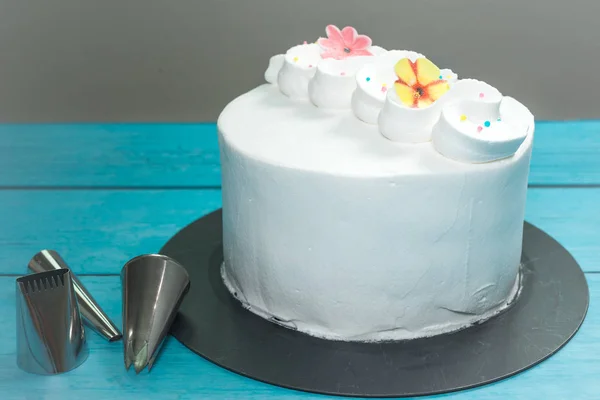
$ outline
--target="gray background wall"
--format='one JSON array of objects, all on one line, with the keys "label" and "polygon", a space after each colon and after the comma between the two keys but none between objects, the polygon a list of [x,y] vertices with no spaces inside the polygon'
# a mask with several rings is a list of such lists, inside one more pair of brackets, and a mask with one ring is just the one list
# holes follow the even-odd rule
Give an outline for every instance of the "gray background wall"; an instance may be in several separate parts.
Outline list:
[{"label": "gray background wall", "polygon": [[527,104],[539,119],[574,119],[599,117],[600,83],[600,1],[594,0],[277,0],[0,0],[0,122],[95,121],[212,121],[229,100],[262,82],[269,57],[305,40],[311,41],[324,34],[325,24],[352,25],[383,47],[415,50],[425,54],[440,66],[452,68],[461,75],[483,79]]}]

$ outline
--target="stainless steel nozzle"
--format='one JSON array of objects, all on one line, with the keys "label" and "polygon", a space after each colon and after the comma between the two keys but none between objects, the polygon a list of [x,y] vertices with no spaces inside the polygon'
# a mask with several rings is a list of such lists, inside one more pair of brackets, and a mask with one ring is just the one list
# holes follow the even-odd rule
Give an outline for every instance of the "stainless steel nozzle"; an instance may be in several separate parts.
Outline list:
[{"label": "stainless steel nozzle", "polygon": [[[109,341],[116,341],[123,337],[121,333],[107,315],[72,271],[71,272],[71,277],[77,298],[80,311],[86,324],[91,328]],[[31,259],[28,265],[29,269],[36,273],[61,269],[70,269],[66,263],[56,251],[52,250],[42,250]]]},{"label": "stainless steel nozzle", "polygon": [[124,362],[127,370],[133,365],[137,374],[147,366],[151,369],[183,299],[189,289],[190,283],[187,271],[173,259],[163,255],[150,254],[137,257],[124,264],[121,274],[123,298]]},{"label": "stainless steel nozzle", "polygon": [[51,271],[34,274],[18,278],[16,282],[17,296],[17,364],[23,370],[34,374],[49,375],[67,372],[81,365],[87,358],[88,352],[85,333],[69,271],[68,269],[60,269]]}]

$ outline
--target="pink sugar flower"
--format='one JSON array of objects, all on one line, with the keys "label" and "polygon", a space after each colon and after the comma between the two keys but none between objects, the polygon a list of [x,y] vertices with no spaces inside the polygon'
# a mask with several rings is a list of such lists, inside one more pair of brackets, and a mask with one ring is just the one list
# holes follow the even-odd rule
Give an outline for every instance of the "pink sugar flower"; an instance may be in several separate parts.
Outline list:
[{"label": "pink sugar flower", "polygon": [[337,27],[329,24],[326,28],[327,38],[319,38],[318,43],[325,51],[321,54],[322,58],[331,58],[339,60],[355,56],[370,56],[374,55],[367,49],[372,45],[372,41],[367,35],[359,35],[354,27],[345,27],[341,30]]}]

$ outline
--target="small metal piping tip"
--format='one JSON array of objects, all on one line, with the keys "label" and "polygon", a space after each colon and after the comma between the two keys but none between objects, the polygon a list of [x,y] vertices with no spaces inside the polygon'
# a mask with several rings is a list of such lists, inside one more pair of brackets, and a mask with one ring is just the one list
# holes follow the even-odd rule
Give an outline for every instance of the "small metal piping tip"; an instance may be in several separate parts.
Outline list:
[{"label": "small metal piping tip", "polygon": [[[111,320],[72,271],[71,272],[71,277],[78,302],[80,311],[87,325],[110,342],[117,341],[122,338],[122,334]],[[53,250],[42,250],[31,259],[28,265],[29,269],[35,273],[60,269],[70,269],[59,253]]]},{"label": "small metal piping tip", "polygon": [[76,368],[86,360],[88,355],[85,332],[80,314],[69,269],[60,269],[51,271],[34,274],[21,277],[16,280],[17,310],[17,366],[28,373],[44,375],[52,375],[67,372]]},{"label": "small metal piping tip", "polygon": [[186,270],[174,260],[166,256],[157,254],[149,254],[134,258],[126,263],[122,270],[121,274],[123,298],[124,360],[126,371],[133,366],[137,375],[146,367],[151,370],[158,354],[173,322],[183,299],[189,290],[190,284],[189,277]]}]

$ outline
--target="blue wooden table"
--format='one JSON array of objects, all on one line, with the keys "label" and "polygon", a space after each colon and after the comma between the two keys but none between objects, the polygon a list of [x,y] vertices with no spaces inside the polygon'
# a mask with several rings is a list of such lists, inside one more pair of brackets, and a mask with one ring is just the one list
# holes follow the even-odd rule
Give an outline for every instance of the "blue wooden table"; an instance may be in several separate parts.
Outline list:
[{"label": "blue wooden table", "polygon": [[[64,375],[44,377],[24,373],[16,367],[15,308],[15,278],[26,272],[26,265],[31,256],[45,247],[59,251],[113,319],[121,324],[120,269],[127,260],[142,253],[157,252],[170,237],[187,224],[220,206],[220,170],[215,124],[119,124],[113,125],[81,124],[75,125],[0,125],[0,399],[135,399],[148,398],[181,399],[302,399],[327,397],[278,388],[242,377],[218,367],[189,351],[173,338],[169,338],[154,369],[139,375],[124,370],[121,342],[109,344],[93,332],[89,332],[90,357],[81,367]],[[551,234],[572,253],[586,273],[591,293],[589,313],[580,331],[572,341],[556,355],[530,370],[506,380],[476,389],[435,397],[458,399],[600,399],[600,121],[559,122],[541,122],[537,124],[527,203],[527,220]]]}]

